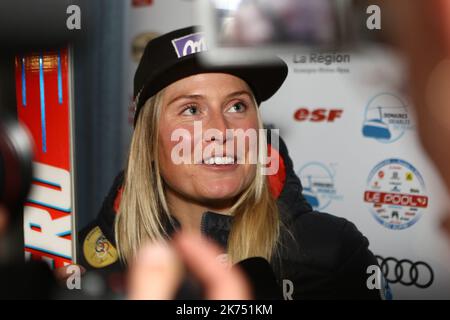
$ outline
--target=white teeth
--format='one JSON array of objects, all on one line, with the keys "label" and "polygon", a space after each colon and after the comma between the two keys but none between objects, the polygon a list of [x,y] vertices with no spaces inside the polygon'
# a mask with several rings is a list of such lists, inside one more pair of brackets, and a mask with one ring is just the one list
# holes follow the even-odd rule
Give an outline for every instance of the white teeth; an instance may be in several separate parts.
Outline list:
[{"label": "white teeth", "polygon": [[227,157],[226,160],[226,164],[234,164],[235,163],[235,159],[231,157]]},{"label": "white teeth", "polygon": [[204,160],[204,163],[208,165],[214,165],[230,164],[234,164],[234,158],[230,157],[211,157],[211,158]]}]

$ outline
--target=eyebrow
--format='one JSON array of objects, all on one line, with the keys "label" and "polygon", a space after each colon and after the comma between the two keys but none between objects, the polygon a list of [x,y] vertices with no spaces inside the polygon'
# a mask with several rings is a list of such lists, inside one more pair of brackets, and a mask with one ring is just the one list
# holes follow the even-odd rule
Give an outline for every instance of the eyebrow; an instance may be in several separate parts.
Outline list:
[{"label": "eyebrow", "polygon": [[[204,99],[205,96],[203,95],[197,94],[194,94],[190,95],[181,95],[176,97],[169,102],[168,105],[170,105],[179,100],[185,99],[189,99],[198,100]],[[252,97],[251,93],[247,90],[240,90],[242,91],[238,91],[228,94],[225,98],[227,99],[243,95],[248,95],[246,96]]]}]

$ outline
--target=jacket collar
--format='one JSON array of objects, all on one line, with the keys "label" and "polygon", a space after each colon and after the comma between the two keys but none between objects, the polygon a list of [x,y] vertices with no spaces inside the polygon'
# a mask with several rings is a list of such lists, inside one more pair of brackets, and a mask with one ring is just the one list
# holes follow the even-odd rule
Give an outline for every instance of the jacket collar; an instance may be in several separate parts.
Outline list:
[{"label": "jacket collar", "polygon": [[[228,236],[231,230],[233,218],[232,216],[209,211],[203,213],[201,220],[201,233],[208,238],[219,244],[222,248],[226,248],[228,243]],[[166,229],[169,236],[172,236],[176,231],[181,229],[181,226],[178,220],[174,217],[172,217],[172,221],[166,223]]]}]

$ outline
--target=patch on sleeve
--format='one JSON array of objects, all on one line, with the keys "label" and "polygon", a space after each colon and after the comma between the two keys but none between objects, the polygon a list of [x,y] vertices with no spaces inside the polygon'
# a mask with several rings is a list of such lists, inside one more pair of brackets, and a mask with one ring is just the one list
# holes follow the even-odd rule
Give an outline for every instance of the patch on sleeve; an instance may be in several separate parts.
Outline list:
[{"label": "patch on sleeve", "polygon": [[106,238],[103,234],[100,228],[97,226],[91,230],[86,237],[83,244],[83,250],[84,256],[86,260],[92,267],[97,268],[101,268],[105,267],[114,263],[118,260],[118,255],[117,251],[114,247]]}]

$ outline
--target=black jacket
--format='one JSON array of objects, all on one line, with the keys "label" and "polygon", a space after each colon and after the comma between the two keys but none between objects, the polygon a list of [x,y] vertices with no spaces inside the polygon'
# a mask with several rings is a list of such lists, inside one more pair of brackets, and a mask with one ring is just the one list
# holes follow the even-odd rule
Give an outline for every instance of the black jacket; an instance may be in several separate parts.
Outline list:
[{"label": "black jacket", "polygon": [[[278,185],[277,200],[283,225],[291,232],[282,232],[278,257],[273,259],[272,266],[285,299],[382,299],[380,291],[376,289],[368,290],[367,285],[368,276],[367,266],[378,265],[375,257],[368,248],[369,242],[357,229],[354,224],[345,219],[328,214],[313,211],[302,195],[302,184],[293,169],[293,165],[284,142],[280,139],[279,148],[280,160],[280,174],[271,181],[271,185]],[[117,176],[96,220],[87,226],[79,235],[80,248],[78,262],[88,270],[97,269],[103,272],[118,271],[123,268],[114,249],[115,240],[113,227],[118,201],[117,195],[123,180],[123,173]],[[202,219],[202,233],[225,247],[232,222],[232,217],[211,212],[205,212]]]}]

